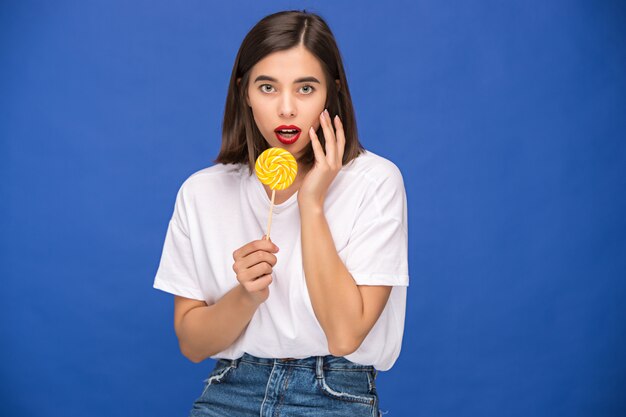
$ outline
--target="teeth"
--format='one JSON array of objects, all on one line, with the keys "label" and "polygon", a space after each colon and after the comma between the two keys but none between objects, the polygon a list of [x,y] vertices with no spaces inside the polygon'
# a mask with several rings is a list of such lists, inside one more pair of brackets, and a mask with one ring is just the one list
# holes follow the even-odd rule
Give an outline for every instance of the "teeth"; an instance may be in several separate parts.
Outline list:
[{"label": "teeth", "polygon": [[292,129],[289,129],[285,130],[281,130],[278,132],[287,133],[294,133],[298,132],[298,130]]}]

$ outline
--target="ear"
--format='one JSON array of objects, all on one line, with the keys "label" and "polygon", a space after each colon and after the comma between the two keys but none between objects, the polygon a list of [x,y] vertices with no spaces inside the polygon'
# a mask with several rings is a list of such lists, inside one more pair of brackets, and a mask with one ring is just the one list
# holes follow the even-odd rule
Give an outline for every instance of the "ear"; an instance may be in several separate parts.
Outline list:
[{"label": "ear", "polygon": [[337,87],[338,92],[340,89],[340,80],[338,79],[335,80]]}]

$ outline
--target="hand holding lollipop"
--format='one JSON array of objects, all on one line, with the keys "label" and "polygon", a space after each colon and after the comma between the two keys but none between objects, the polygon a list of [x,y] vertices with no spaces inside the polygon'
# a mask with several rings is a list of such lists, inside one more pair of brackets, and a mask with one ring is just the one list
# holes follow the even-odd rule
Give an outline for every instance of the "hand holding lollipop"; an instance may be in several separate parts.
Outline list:
[{"label": "hand holding lollipop", "polygon": [[290,186],[295,179],[297,172],[297,162],[290,152],[282,148],[274,147],[266,150],[260,154],[255,163],[255,171],[257,176],[262,183],[270,186],[272,190],[271,202],[267,229],[267,233],[265,239],[268,240],[270,236],[272,213],[275,197],[275,190],[283,190]]}]

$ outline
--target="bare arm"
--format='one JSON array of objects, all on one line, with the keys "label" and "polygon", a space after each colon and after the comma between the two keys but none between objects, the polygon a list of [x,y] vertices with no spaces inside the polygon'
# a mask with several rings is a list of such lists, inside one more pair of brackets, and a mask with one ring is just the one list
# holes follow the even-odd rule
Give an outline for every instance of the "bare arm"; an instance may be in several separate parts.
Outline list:
[{"label": "bare arm", "polygon": [[208,305],[203,301],[176,296],[175,301],[174,325],[182,354],[196,364],[227,348],[238,339],[248,325],[259,305],[269,297],[269,286],[272,281],[272,268],[276,262],[276,257],[270,252],[276,252],[277,248],[271,241],[263,240],[257,240],[247,244],[233,253],[234,260],[233,269],[237,275],[238,285],[233,288],[212,305]]},{"label": "bare arm", "polygon": [[329,351],[336,356],[345,356],[355,351],[362,343],[380,316],[388,300],[391,290],[390,286],[361,286],[356,283],[338,255],[322,208],[309,205],[301,209],[302,248],[305,277],[314,312],[328,340]]},{"label": "bare arm", "polygon": [[248,297],[244,288],[239,284],[226,294],[214,304],[208,305],[203,301],[194,300],[178,296],[175,297],[175,328],[182,354],[195,364],[227,348],[240,336],[247,326],[259,305]]},{"label": "bare arm", "polygon": [[301,218],[302,246],[303,263],[306,282],[315,315],[327,338],[329,350],[334,356],[345,356],[355,351],[359,347],[378,319],[386,304],[391,291],[390,286],[358,286],[337,253],[323,209],[326,194],[331,183],[342,167],[342,161],[345,144],[345,136],[339,115],[335,117],[336,135],[330,121],[330,115],[326,109],[320,116],[320,124],[324,130],[325,152],[312,126],[310,130],[311,143],[315,154],[315,163],[304,179],[299,191],[298,198]]}]

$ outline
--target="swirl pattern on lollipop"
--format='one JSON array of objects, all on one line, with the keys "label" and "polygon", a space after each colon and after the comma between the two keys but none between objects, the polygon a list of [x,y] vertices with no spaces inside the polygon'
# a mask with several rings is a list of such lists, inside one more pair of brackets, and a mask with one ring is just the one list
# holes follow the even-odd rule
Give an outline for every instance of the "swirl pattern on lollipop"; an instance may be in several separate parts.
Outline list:
[{"label": "swirl pattern on lollipop", "polygon": [[278,147],[274,147],[266,150],[260,154],[255,163],[255,171],[257,176],[262,183],[270,186],[271,190],[283,190],[290,186],[295,179],[297,172],[297,163],[294,157],[289,151]]}]

